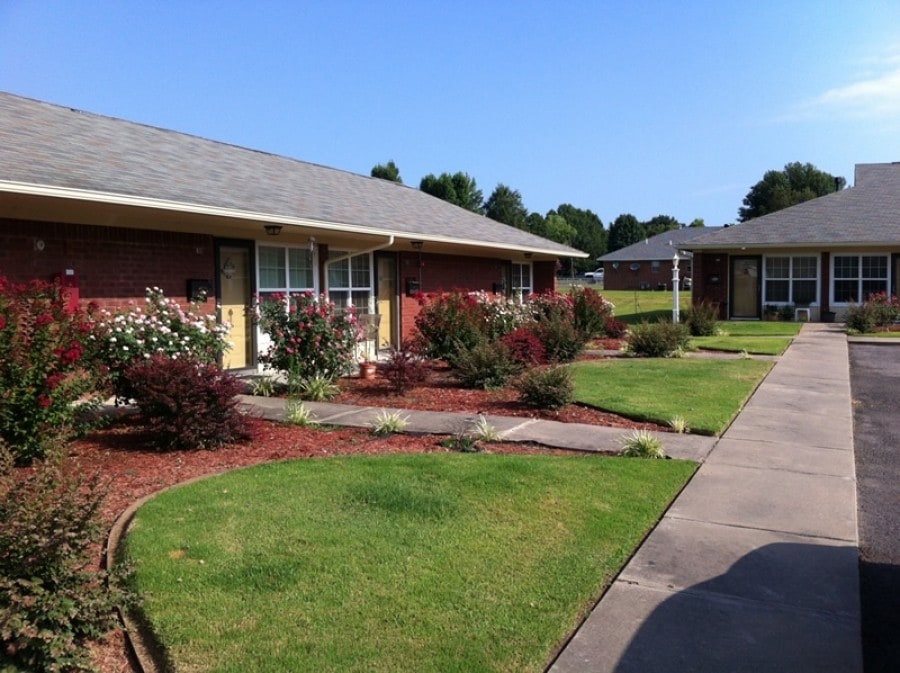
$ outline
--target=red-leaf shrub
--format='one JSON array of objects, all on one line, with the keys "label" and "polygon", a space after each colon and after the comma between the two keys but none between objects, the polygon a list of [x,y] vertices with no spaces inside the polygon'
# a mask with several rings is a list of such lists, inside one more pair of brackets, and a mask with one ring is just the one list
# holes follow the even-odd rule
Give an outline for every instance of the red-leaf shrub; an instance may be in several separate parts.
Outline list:
[{"label": "red-leaf shrub", "polygon": [[382,373],[389,381],[397,394],[403,394],[427,377],[428,371],[425,360],[412,340],[405,340],[399,348],[391,347],[386,361],[381,367]]},{"label": "red-leaf shrub", "polygon": [[164,355],[159,355],[131,366],[126,371],[125,376],[143,418],[148,425],[156,445],[162,450],[188,448],[211,448],[246,438],[244,417],[238,412],[236,395],[241,391],[241,385],[237,378],[214,365],[181,358],[172,359]]},{"label": "red-leaf shrub", "polygon": [[546,362],[546,354],[544,346],[533,330],[525,327],[520,327],[501,338],[500,342],[507,348],[512,358],[521,365],[526,366],[542,364]]},{"label": "red-leaf shrub", "polygon": [[620,339],[625,337],[629,327],[627,323],[612,317],[608,317],[604,323],[604,332],[606,337],[612,339]]}]

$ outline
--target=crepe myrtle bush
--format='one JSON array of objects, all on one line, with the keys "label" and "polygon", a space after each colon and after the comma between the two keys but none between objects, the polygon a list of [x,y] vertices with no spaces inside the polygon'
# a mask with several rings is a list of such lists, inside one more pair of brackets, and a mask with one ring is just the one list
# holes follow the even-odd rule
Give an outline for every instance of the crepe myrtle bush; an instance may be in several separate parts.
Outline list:
[{"label": "crepe myrtle bush", "polygon": [[229,324],[219,324],[215,315],[202,313],[199,303],[192,303],[189,310],[185,310],[175,301],[166,297],[160,287],[147,288],[143,307],[130,301],[128,308],[120,311],[96,310],[91,311],[92,330],[88,343],[90,356],[106,373],[117,397],[131,397],[125,386],[124,371],[136,362],[160,355],[170,358],[184,358],[207,363],[216,363],[230,345],[226,342]]},{"label": "crepe myrtle bush", "polygon": [[113,608],[130,606],[132,597],[124,587],[129,565],[119,564],[109,573],[94,570],[96,550],[107,532],[99,512],[105,490],[96,476],[88,476],[64,459],[60,450],[52,450],[47,458],[36,462],[30,468],[14,468],[14,454],[0,441],[0,671],[92,671],[88,643],[106,633],[115,623]]},{"label": "crepe myrtle bush", "polygon": [[571,292],[573,317],[577,329],[589,339],[606,335],[606,321],[612,317],[615,308],[614,304],[605,298],[592,288],[586,287],[577,287]]},{"label": "crepe myrtle bush", "polygon": [[16,284],[0,276],[0,439],[6,442],[16,456],[16,462],[23,464],[44,456],[49,447],[88,427],[92,416],[86,412],[99,402],[93,392],[96,382],[85,364],[84,342],[91,328],[82,310],[69,310],[67,299],[60,284],[36,280],[26,284]]},{"label": "crepe myrtle bush", "polygon": [[271,338],[271,344],[267,351],[260,355],[260,361],[271,368],[285,373],[295,371],[303,378],[319,377],[334,380],[351,372],[355,365],[355,351],[362,334],[354,307],[339,308],[325,296],[307,292],[301,293],[267,295],[256,303],[256,315],[260,328]]}]

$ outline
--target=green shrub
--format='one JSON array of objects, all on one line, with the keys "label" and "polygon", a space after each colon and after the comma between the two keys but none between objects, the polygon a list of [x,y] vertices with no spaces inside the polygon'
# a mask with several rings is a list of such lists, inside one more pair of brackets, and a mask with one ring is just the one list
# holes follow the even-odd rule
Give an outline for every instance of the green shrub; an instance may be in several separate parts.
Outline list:
[{"label": "green shrub", "polygon": [[865,304],[855,304],[848,307],[846,318],[846,322],[848,329],[860,333],[866,333],[873,332],[876,326],[875,315],[871,308]]},{"label": "green shrub", "polygon": [[358,319],[353,309],[340,309],[324,295],[318,296],[311,293],[296,293],[287,298],[283,295],[270,295],[258,304],[259,326],[271,338],[271,344],[267,351],[259,356],[261,362],[278,371],[285,372],[297,371],[303,379],[322,377],[334,380],[351,372],[355,364],[355,352],[360,334]]},{"label": "green shrub", "polygon": [[6,442],[15,454],[18,463],[23,464],[43,457],[52,446],[89,426],[91,416],[83,412],[100,402],[93,394],[96,381],[86,368],[83,343],[90,326],[81,311],[70,312],[62,288],[57,284],[35,281],[29,284],[15,284],[0,276],[0,439]]},{"label": "green shrub", "polygon": [[692,336],[715,336],[719,310],[717,304],[705,302],[694,305],[688,310],[684,321],[687,326],[689,331]]},{"label": "green shrub", "polygon": [[162,354],[133,365],[126,370],[125,376],[141,414],[148,426],[156,446],[161,449],[212,448],[247,437],[244,418],[238,411],[236,395],[240,392],[241,384],[233,375],[223,371],[216,365],[197,362],[183,358],[172,359]]},{"label": "green shrub", "polygon": [[571,294],[573,305],[573,315],[576,328],[588,339],[603,336],[606,332],[606,321],[613,316],[614,305],[593,289],[586,287],[576,287]]},{"label": "green shrub", "polygon": [[849,329],[862,333],[873,332],[878,328],[888,326],[900,319],[900,300],[895,296],[890,296],[884,292],[870,294],[865,302],[859,305],[851,305],[848,309],[846,321]]},{"label": "green shrub", "polygon": [[530,406],[545,409],[558,409],[574,401],[574,384],[571,371],[568,367],[562,366],[544,368],[536,368],[529,370],[516,380],[514,385],[519,393],[521,401]]},{"label": "green shrub", "polygon": [[645,322],[632,327],[629,334],[628,346],[630,351],[637,356],[650,357],[670,357],[687,348],[689,341],[689,335],[686,326],[665,321],[654,323]]},{"label": "green shrub", "polygon": [[785,304],[778,307],[778,316],[779,320],[784,321],[792,321],[795,316],[795,306],[792,304]]},{"label": "green shrub", "polygon": [[584,350],[587,340],[584,334],[580,332],[572,321],[560,315],[548,317],[535,324],[532,328],[544,347],[547,362],[572,362]]},{"label": "green shrub", "polygon": [[94,555],[105,534],[99,510],[104,494],[99,488],[97,478],[86,478],[57,455],[52,455],[19,475],[13,467],[13,454],[0,442],[0,669],[39,671],[92,671],[87,642],[105,634],[114,624],[114,607],[128,603],[129,595],[120,587],[125,571],[116,571],[112,577],[90,569],[96,562]]},{"label": "green shrub", "polygon": [[473,346],[466,348],[460,348],[450,363],[456,375],[463,386],[469,388],[492,389],[505,386],[514,375],[519,372],[520,367],[513,359],[508,349],[501,342],[492,343],[483,338]]}]

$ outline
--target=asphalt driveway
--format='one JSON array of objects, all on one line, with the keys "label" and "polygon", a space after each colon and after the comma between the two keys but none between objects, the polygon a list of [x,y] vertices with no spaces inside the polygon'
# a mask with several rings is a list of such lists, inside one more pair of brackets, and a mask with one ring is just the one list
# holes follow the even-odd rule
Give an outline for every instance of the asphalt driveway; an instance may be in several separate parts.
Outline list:
[{"label": "asphalt driveway", "polygon": [[900,343],[876,344],[852,342],[849,346],[851,385],[853,404],[855,460],[856,465],[863,647],[865,673],[896,671],[900,657],[900,522]]}]

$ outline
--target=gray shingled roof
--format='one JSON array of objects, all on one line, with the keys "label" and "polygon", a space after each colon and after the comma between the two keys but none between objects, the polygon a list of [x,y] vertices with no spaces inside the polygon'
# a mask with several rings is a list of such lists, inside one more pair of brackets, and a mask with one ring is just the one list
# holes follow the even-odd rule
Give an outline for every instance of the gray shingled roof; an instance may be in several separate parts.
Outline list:
[{"label": "gray shingled roof", "polygon": [[688,248],[694,250],[708,249],[810,247],[844,248],[871,245],[900,245],[900,163],[884,164],[857,164],[854,187],[811,200],[692,240]]},{"label": "gray shingled roof", "polygon": [[275,217],[301,218],[325,225],[343,225],[414,238],[450,238],[460,242],[556,254],[563,256],[585,256],[579,251],[467,211],[415,189],[386,181],[167,130],[75,110],[0,92],[0,181],[113,194],[252,213]]},{"label": "gray shingled roof", "polygon": [[[671,260],[676,251],[684,248],[686,242],[706,234],[712,230],[719,230],[719,227],[684,227],[679,229],[667,231],[602,256],[597,260],[602,262],[650,260]],[[690,256],[690,254],[679,254],[680,260]]]}]

